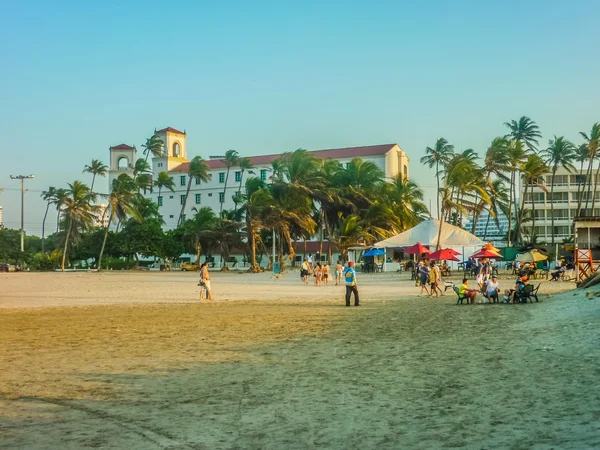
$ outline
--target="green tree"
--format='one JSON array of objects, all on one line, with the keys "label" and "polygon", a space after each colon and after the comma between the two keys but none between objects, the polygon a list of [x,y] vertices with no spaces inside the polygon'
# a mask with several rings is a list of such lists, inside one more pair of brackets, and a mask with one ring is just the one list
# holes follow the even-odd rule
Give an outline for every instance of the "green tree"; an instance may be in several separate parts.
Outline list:
[{"label": "green tree", "polygon": [[427,165],[430,168],[435,167],[436,178],[437,182],[437,189],[438,195],[436,195],[437,207],[436,211],[438,220],[440,217],[440,198],[439,194],[440,190],[440,176],[442,173],[440,170],[440,163],[443,171],[446,165],[454,155],[454,146],[448,143],[448,142],[444,137],[438,139],[433,147],[427,147],[425,151],[426,155],[420,159],[421,164]]},{"label": "green tree", "polygon": [[133,198],[137,192],[137,186],[135,180],[130,177],[126,174],[121,174],[119,177],[113,180],[110,193],[108,197],[108,203],[107,210],[109,215],[109,219],[105,228],[104,237],[98,261],[98,270],[102,270],[102,260],[111,223],[116,219],[124,223],[128,216],[137,217],[137,213],[132,204]]},{"label": "green tree", "polygon": [[[521,226],[525,220],[525,205],[529,186],[530,187],[537,187],[545,191],[547,191],[546,187],[540,182],[540,179],[549,169],[540,156],[535,154],[528,156],[526,161],[522,165],[521,171],[523,174],[525,185],[523,195],[523,199],[518,217],[519,227],[516,227],[514,233],[514,240],[523,243]],[[535,202],[532,197],[532,212],[531,216],[533,221],[532,230],[532,240],[535,235]]]},{"label": "green tree", "polygon": [[65,203],[65,201],[68,195],[68,190],[63,188],[58,188],[55,192],[55,196],[54,203],[56,206],[57,213],[56,232],[57,234],[59,231],[60,221],[62,214],[62,209]]},{"label": "green tree", "polygon": [[146,139],[146,143],[141,146],[144,148],[143,153],[145,156],[145,162],[147,163],[148,158],[151,153],[154,157],[158,157],[162,156],[163,151],[164,141],[157,136],[158,135],[154,135]]},{"label": "green tree", "polygon": [[92,183],[90,189],[93,192],[96,177],[99,176],[105,177],[108,171],[108,167],[102,162],[98,160],[93,159],[89,165],[85,165],[83,173],[91,173],[93,176]]},{"label": "green tree", "polygon": [[175,184],[172,178],[165,171],[161,171],[158,175],[157,180],[154,181],[154,186],[158,188],[158,197],[160,197],[162,189],[165,188],[173,192],[175,188]]},{"label": "green tree", "polygon": [[511,141],[507,150],[510,175],[510,182],[509,186],[510,190],[509,195],[509,205],[508,226],[509,230],[508,235],[508,247],[510,247],[513,227],[513,219],[516,215],[515,212],[517,208],[516,199],[516,188],[517,190],[516,182],[518,178],[519,170],[523,163],[526,156],[526,154],[521,141]]},{"label": "green tree", "polygon": [[[596,194],[597,183],[600,170],[600,165],[594,177],[592,177],[593,173],[593,164],[598,155],[598,149],[600,146],[600,123],[595,123],[592,127],[591,131],[589,135],[580,131],[580,135],[584,138],[587,149],[588,168],[586,178],[588,185],[588,190],[587,190],[585,207],[586,211],[586,215],[593,216],[593,212]],[[591,212],[588,211],[588,205],[589,201],[592,196],[592,181],[594,186]]]},{"label": "green tree", "polygon": [[190,161],[188,169],[188,175],[189,179],[185,196],[182,206],[178,221],[178,226],[182,223],[186,205],[189,194],[191,188],[192,180],[197,179],[203,182],[208,182],[210,179],[209,168],[206,162],[201,157],[197,156]]},{"label": "green tree", "polygon": [[552,169],[551,184],[550,195],[551,199],[550,203],[551,207],[551,224],[552,228],[551,237],[551,243],[553,247],[555,243],[554,224],[554,190],[556,173],[559,167],[564,168],[570,173],[575,170],[573,163],[577,156],[575,146],[569,141],[562,136],[558,137],[554,136],[554,139],[549,141],[549,147],[542,151],[542,155],[545,159],[544,163]]},{"label": "green tree", "polygon": [[243,201],[242,197],[242,185],[245,171],[247,171],[252,174],[253,174],[251,169],[255,167],[251,164],[251,159],[247,157],[242,157],[238,159],[238,165],[240,168],[241,175],[240,178],[238,191],[234,197],[235,210],[237,210],[237,205]]},{"label": "green tree", "polygon": [[237,164],[239,159],[239,152],[230,148],[225,154],[224,162],[227,168],[225,182],[223,192],[223,202],[220,203],[220,212],[224,211],[223,210],[223,205],[226,197],[226,193],[229,175],[231,167]]},{"label": "green tree", "polygon": [[509,122],[505,122],[505,126],[507,126],[510,131],[506,137],[507,137],[516,142],[520,142],[528,149],[533,152],[537,151],[538,139],[542,137],[537,124],[528,117],[522,116],[518,121],[512,120]]},{"label": "green tree", "polygon": [[187,245],[189,253],[196,253],[196,261],[199,262],[201,254],[203,248],[209,248],[211,243],[214,239],[214,233],[217,223],[217,217],[211,208],[205,207],[198,209],[194,208],[195,212],[194,216],[181,224],[182,236]]},{"label": "green tree", "polygon": [[87,185],[79,181],[75,181],[71,184],[69,184],[68,193],[64,201],[64,208],[63,213],[67,221],[67,231],[64,243],[61,267],[61,270],[64,272],[66,257],[73,233],[79,231],[84,231],[90,228],[93,222],[95,207],[91,205],[95,200],[95,196]]}]

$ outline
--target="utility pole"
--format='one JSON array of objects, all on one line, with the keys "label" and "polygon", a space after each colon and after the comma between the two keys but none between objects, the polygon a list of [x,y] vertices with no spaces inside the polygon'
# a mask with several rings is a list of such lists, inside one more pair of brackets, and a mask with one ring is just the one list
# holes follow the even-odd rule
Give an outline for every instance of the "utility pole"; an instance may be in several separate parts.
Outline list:
[{"label": "utility pole", "polygon": [[10,179],[21,179],[21,252],[24,252],[24,195],[25,191],[24,186],[24,179],[33,179],[35,175],[32,174],[28,175],[18,175],[16,176],[10,175]]}]

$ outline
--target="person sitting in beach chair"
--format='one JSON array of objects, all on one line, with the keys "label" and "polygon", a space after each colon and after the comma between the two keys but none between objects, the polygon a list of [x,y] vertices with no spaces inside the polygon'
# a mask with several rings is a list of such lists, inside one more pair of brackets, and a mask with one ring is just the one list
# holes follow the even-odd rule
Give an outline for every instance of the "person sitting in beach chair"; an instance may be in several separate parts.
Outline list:
[{"label": "person sitting in beach chair", "polygon": [[491,279],[487,281],[484,290],[483,294],[486,299],[488,303],[499,303],[499,298],[498,300],[500,290],[496,275],[493,275]]},{"label": "person sitting in beach chair", "polygon": [[454,291],[457,293],[458,297],[457,304],[460,302],[462,305],[462,301],[466,299],[468,303],[474,304],[475,302],[476,296],[479,291],[475,289],[468,289],[468,279],[464,277],[463,283],[459,288],[453,287]]},{"label": "person sitting in beach chair", "polygon": [[557,271],[552,272],[551,277],[551,281],[559,281],[559,279],[563,276],[566,271],[566,267],[565,265],[561,265]]}]

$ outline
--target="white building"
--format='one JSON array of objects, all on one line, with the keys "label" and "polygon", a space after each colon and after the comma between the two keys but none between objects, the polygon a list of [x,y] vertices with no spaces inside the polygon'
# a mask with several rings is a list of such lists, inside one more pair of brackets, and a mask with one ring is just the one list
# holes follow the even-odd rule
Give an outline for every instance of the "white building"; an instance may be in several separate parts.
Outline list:
[{"label": "white building", "polygon": [[[547,192],[540,187],[529,185],[527,195],[525,199],[525,207],[532,210],[535,217],[535,232],[538,242],[550,243],[554,234],[555,242],[560,243],[572,236],[573,228],[573,220],[578,216],[578,206],[579,190],[584,189],[582,209],[579,215],[585,217],[600,216],[600,189],[596,190],[596,197],[594,206],[592,211],[592,201],[594,194],[594,185],[591,189],[589,201],[586,206],[587,191],[586,170],[569,173],[565,168],[559,168],[556,173],[554,181],[554,192],[551,196],[552,176],[550,172],[539,179],[538,183],[545,186]],[[554,228],[552,228],[552,204],[554,209]],[[525,228],[531,228],[534,223],[528,222]]]},{"label": "white building", "polygon": [[[185,218],[194,214],[193,208],[209,207],[218,213],[223,203],[223,209],[231,209],[235,207],[232,196],[243,187],[247,177],[257,176],[266,181],[270,179],[271,163],[283,154],[274,154],[249,157],[254,168],[242,174],[238,166],[231,168],[226,188],[225,183],[227,169],[222,157],[210,157],[207,161],[211,171],[211,180],[206,183],[193,179],[184,212]],[[159,198],[157,189],[144,195],[154,200],[158,205],[164,220],[166,229],[176,228],[183,203],[184,203],[189,180],[188,173],[189,163],[186,144],[186,133],[169,127],[154,132],[164,143],[162,156],[152,158],[153,177],[156,178],[160,172],[165,171],[170,175],[175,184],[174,192],[163,189]],[[409,178],[409,160],[404,151],[396,144],[379,145],[310,151],[314,156],[321,159],[334,159],[343,164],[349,164],[353,158],[358,158],[372,162],[382,169],[386,178],[390,180],[400,173],[405,177]],[[110,148],[110,160],[109,183],[123,172],[133,176],[133,168],[137,155],[136,147],[121,144]]]},{"label": "white building", "polygon": [[93,227],[99,227],[106,228],[109,223],[109,217],[106,211],[108,204],[97,204],[97,210],[93,212]]}]

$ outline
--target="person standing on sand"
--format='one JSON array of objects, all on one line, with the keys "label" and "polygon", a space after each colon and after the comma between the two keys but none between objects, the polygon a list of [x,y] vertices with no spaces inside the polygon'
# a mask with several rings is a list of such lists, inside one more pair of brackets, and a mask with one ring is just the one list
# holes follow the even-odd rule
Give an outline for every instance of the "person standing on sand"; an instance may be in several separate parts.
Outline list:
[{"label": "person standing on sand", "polygon": [[[208,263],[204,262],[200,268],[200,284],[205,291],[206,291],[206,295],[208,300],[214,300],[212,295],[210,279],[210,275],[208,269]],[[200,294],[200,298],[202,301],[202,288]]]},{"label": "person standing on sand", "polygon": [[419,266],[418,274],[419,274],[421,288],[420,292],[418,296],[420,297],[424,289],[428,297],[432,296],[431,295],[427,286],[429,282],[430,268],[424,263],[420,261]]},{"label": "person standing on sand", "polygon": [[322,268],[320,263],[317,263],[313,271],[314,285],[316,286],[320,286],[322,275]]},{"label": "person standing on sand", "polygon": [[338,261],[336,266],[335,277],[335,284],[336,286],[340,284],[341,284],[341,280],[344,268],[340,261]]},{"label": "person standing on sand", "polygon": [[308,284],[309,269],[309,265],[306,259],[305,259],[302,264],[301,267],[301,278],[305,285]]},{"label": "person standing on sand", "polygon": [[330,268],[328,264],[326,262],[323,266],[323,284],[326,286],[328,286],[328,282],[330,275]]},{"label": "person standing on sand", "polygon": [[354,306],[359,306],[359,295],[356,283],[356,273],[354,269],[354,262],[350,261],[348,264],[348,268],[344,269],[344,273],[346,288],[346,294],[345,298],[346,302],[346,307],[350,307],[350,299],[352,292],[354,295]]}]

